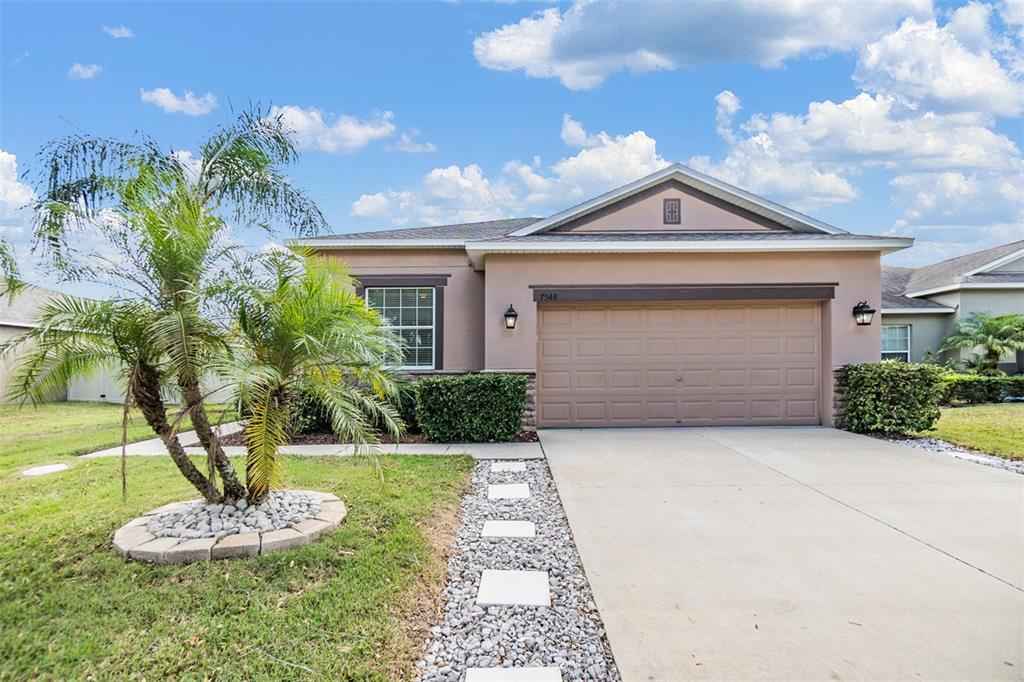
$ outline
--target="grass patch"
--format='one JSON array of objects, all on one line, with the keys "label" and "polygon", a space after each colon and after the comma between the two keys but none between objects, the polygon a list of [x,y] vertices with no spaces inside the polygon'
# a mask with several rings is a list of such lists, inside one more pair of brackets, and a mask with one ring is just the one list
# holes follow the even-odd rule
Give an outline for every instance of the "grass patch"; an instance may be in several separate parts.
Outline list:
[{"label": "grass patch", "polygon": [[[13,472],[0,478],[0,644],[0,679],[167,678],[235,680],[271,679],[392,680],[412,677],[423,594],[436,594],[445,577],[444,551],[451,534],[437,533],[437,523],[447,524],[473,467],[471,459],[459,457],[384,457],[385,482],[382,486],[375,468],[364,458],[283,458],[287,486],[334,492],[349,506],[349,517],[337,531],[308,546],[266,557],[165,567],[150,566],[122,559],[109,548],[113,530],[142,512],[168,502],[195,496],[167,458],[129,457],[129,499],[121,501],[118,459],[81,460],[41,439],[33,450],[8,433],[9,421],[2,436],[19,448],[21,467],[66,458],[72,465],[68,472],[26,479]],[[74,449],[84,439],[65,436]]]},{"label": "grass patch", "polygon": [[942,415],[934,429],[917,435],[935,437],[955,444],[1012,459],[1024,459],[1024,403],[1000,403],[958,407],[941,408]]},{"label": "grass patch", "polygon": [[[0,474],[39,464],[69,461],[72,457],[121,444],[123,407],[118,404],[83,402],[44,403],[37,406],[0,405]],[[127,441],[132,442],[156,437],[137,410],[131,410]],[[232,409],[221,407],[208,407],[211,423],[229,422],[236,418]],[[191,429],[191,422],[186,417],[179,428],[182,432]]]}]

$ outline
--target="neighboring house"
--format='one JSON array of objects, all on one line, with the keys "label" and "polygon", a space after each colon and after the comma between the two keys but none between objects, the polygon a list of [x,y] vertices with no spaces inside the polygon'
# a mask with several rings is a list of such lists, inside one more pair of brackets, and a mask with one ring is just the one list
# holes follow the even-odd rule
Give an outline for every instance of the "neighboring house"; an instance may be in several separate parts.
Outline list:
[{"label": "neighboring house", "polygon": [[787,424],[832,423],[833,368],[845,363],[877,361],[880,351],[878,316],[869,326],[858,326],[851,311],[861,300],[880,308],[880,255],[911,246],[913,239],[851,234],[677,164],[550,217],[348,234],[294,241],[345,261],[359,281],[362,295],[406,341],[403,368],[416,373],[487,371],[523,372],[535,378],[536,423],[544,427]]},{"label": "neighboring house", "polygon": [[[882,358],[920,362],[928,351],[936,353],[948,333],[960,322],[976,311],[997,315],[1012,313],[1024,314],[1024,240],[949,259],[916,269],[887,266],[882,266]],[[1024,353],[1003,357],[1000,368],[1011,373],[1024,371]]]},{"label": "neighboring house", "polygon": [[[61,293],[27,283],[15,296],[7,296],[0,300],[0,343],[4,343],[22,334],[36,326],[35,321],[38,310],[50,300],[61,295]],[[73,381],[65,392],[52,396],[50,400],[95,401],[121,402],[123,394],[116,375],[112,370],[102,370],[91,377]],[[17,357],[9,354],[0,360],[0,403],[11,403],[8,393],[11,379],[17,363]]]},{"label": "neighboring house", "polygon": [[[15,296],[5,296],[0,299],[0,344],[5,344],[16,337],[35,327],[33,319],[37,309],[59,293],[41,287],[27,285]],[[6,354],[0,361],[0,404],[11,402],[8,395],[17,361],[12,355]],[[66,396],[62,395],[54,395],[52,399],[61,400]],[[7,286],[4,282],[0,281],[0,286]]]},{"label": "neighboring house", "polygon": [[[53,298],[62,295],[58,292],[33,285],[27,285],[13,297],[4,297],[0,302],[0,345],[35,327],[36,315],[40,307]],[[49,397],[55,401],[83,401],[123,403],[124,397],[123,382],[115,368],[102,368],[90,376],[77,378],[72,381],[65,392]],[[0,404],[12,402],[8,396],[11,379],[18,361],[16,356],[8,355],[0,359]],[[214,389],[218,382],[211,376],[202,385],[211,402],[226,402],[231,400],[231,391],[224,386]],[[178,402],[180,398],[174,390],[166,390],[164,400],[172,404]]]}]

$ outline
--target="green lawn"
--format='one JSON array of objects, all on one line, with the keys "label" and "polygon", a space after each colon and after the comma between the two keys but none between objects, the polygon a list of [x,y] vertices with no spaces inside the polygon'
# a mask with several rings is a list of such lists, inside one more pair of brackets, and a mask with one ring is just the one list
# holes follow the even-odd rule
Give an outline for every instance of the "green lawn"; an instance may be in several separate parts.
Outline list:
[{"label": "green lawn", "polygon": [[[454,530],[459,499],[473,465],[468,457],[383,457],[385,483],[367,460],[350,458],[284,458],[286,485],[334,492],[349,505],[349,517],[338,530],[309,546],[265,557],[165,567],[150,566],[122,559],[109,548],[112,531],[143,511],[194,495],[167,458],[129,457],[127,503],[120,498],[119,459],[81,460],[69,455],[111,444],[112,425],[98,426],[86,416],[91,406],[66,405],[67,414],[53,406],[47,419],[41,413],[4,411],[0,423],[0,545],[0,679],[261,679],[388,680],[410,678],[427,619],[433,615],[445,577],[444,550]],[[70,470],[41,477],[21,478],[18,471],[25,466],[56,461],[71,462]],[[12,452],[19,465],[9,466]]]},{"label": "green lawn", "polygon": [[1024,459],[1024,403],[1004,403],[957,407],[942,408],[942,415],[933,430],[918,435],[930,436],[970,448],[1012,459]]},{"label": "green lawn", "polygon": [[[105,403],[77,402],[61,402],[32,406],[0,405],[0,476],[36,464],[70,462],[74,456],[121,444],[123,410],[121,405]],[[136,409],[131,410],[128,431],[129,442],[156,437]],[[235,414],[223,406],[207,409],[213,424],[233,420]],[[186,418],[179,427],[182,432],[191,428],[191,422]]]}]

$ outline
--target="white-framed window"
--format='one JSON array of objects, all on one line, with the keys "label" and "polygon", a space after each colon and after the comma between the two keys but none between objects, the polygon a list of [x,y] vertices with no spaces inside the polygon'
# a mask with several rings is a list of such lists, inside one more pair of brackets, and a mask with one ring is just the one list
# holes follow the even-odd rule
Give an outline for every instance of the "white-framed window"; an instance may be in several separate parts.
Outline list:
[{"label": "white-framed window", "polygon": [[881,327],[881,356],[883,360],[894,360],[910,362],[911,325],[882,325]]},{"label": "white-framed window", "polygon": [[367,287],[364,292],[364,297],[369,308],[375,310],[381,315],[384,325],[397,333],[402,341],[402,360],[398,363],[400,369],[434,369],[435,361],[435,289],[431,287]]}]

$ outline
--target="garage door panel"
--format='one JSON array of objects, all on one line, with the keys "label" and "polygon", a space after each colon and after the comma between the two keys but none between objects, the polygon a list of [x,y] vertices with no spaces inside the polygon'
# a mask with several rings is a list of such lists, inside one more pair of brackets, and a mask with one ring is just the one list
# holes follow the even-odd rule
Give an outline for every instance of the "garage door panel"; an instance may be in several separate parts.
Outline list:
[{"label": "garage door panel", "polygon": [[820,424],[820,304],[805,302],[762,303],[552,304],[539,307],[538,370],[538,422],[543,426],[639,426],[741,424]]}]

